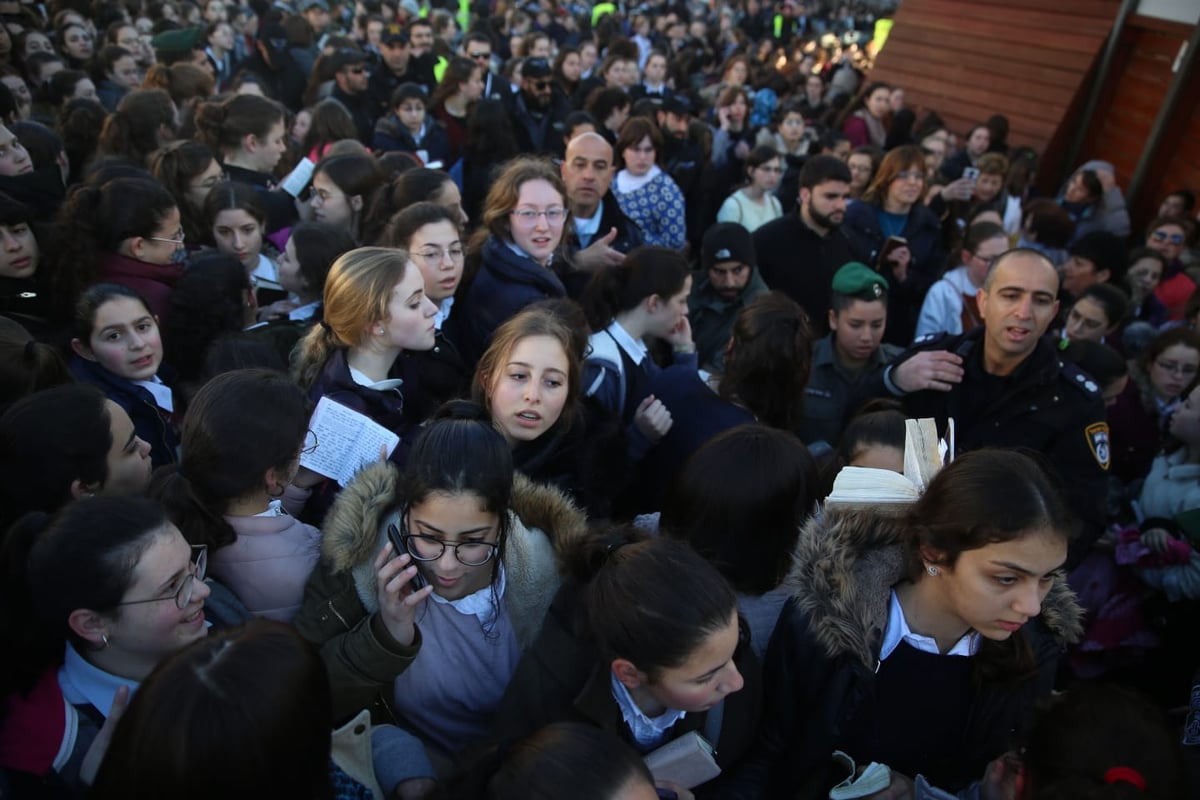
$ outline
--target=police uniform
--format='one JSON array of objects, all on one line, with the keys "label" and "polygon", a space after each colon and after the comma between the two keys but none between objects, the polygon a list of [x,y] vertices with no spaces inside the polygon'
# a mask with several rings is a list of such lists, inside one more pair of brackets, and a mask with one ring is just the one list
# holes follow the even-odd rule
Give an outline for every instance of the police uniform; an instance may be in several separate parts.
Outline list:
[{"label": "police uniform", "polygon": [[[1068,563],[1075,566],[1104,530],[1110,439],[1100,387],[1074,364],[1062,362],[1054,345],[1043,336],[1032,353],[1008,376],[989,375],[983,368],[983,326],[960,335],[934,334],[919,338],[914,345],[872,381],[870,396],[901,395],[906,415],[911,418],[934,417],[942,428],[949,417],[956,420],[956,451],[961,452],[987,447],[1001,447],[1037,451],[1057,473],[1064,495],[1083,523]],[[895,367],[921,351],[947,350],[963,358],[964,380],[949,392],[925,390],[903,395],[889,380]]]},{"label": "police uniform", "polygon": [[[873,352],[862,370],[852,373],[836,355],[835,334],[831,333],[814,343],[811,373],[805,389],[804,414],[798,429],[799,436],[809,447],[824,442],[831,447],[836,445],[844,427],[849,403],[857,385],[879,371],[904,351],[895,345],[883,344]],[[850,262],[839,269],[834,275],[831,288],[834,293],[862,301],[883,301],[886,306],[889,283],[883,276],[859,262]]]}]

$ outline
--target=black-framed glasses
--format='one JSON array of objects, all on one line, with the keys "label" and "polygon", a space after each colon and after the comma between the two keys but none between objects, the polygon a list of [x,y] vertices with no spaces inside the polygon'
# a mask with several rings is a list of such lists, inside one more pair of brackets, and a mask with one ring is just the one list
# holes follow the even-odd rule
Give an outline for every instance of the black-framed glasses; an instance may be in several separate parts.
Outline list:
[{"label": "black-framed glasses", "polygon": [[317,450],[319,446],[319,441],[316,435],[312,430],[308,430],[302,447],[300,451],[301,455],[307,455],[311,454]]},{"label": "black-framed glasses", "polygon": [[[399,538],[405,549],[413,559],[423,562],[435,562],[443,556],[447,547],[453,548],[457,560],[465,566],[482,566],[495,558],[499,544],[487,542],[468,542],[449,543],[439,538],[422,534],[411,534],[408,530],[405,512],[401,517],[401,528]],[[390,526],[393,532],[395,526]]]},{"label": "black-framed glasses", "polygon": [[468,54],[470,58],[477,61],[481,60],[485,60],[490,61],[491,57],[491,52],[472,52]]},{"label": "black-framed glasses", "polygon": [[115,604],[119,606],[159,602],[173,599],[177,608],[182,611],[187,608],[191,601],[194,589],[195,581],[203,581],[206,575],[207,567],[207,545],[191,545],[193,554],[188,567],[188,571],[175,592],[160,597],[130,601],[125,601]]},{"label": "black-framed glasses", "polygon": [[985,264],[989,270],[997,263],[1000,257],[999,255],[988,257],[981,256],[975,253],[972,257]]},{"label": "black-framed glasses", "polygon": [[543,91],[551,88],[552,84],[552,80],[532,80],[532,85],[535,89],[539,91]]}]

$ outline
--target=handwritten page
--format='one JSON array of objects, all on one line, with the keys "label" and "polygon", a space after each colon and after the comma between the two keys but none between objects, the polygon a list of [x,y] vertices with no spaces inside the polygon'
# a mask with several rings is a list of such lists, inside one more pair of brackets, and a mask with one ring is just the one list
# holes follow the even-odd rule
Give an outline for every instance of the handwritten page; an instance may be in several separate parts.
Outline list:
[{"label": "handwritten page", "polygon": [[342,486],[347,485],[358,470],[364,465],[378,460],[381,449],[384,445],[389,456],[401,440],[399,436],[360,413],[327,397],[322,397],[318,403],[308,426],[316,438],[316,446],[312,453],[302,453],[300,465],[335,480]]}]

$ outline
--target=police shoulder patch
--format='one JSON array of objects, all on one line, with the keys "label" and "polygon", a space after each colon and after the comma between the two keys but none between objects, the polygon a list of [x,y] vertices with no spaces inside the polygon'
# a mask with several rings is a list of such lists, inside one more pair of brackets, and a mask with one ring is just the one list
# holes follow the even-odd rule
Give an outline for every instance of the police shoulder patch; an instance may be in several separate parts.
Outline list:
[{"label": "police shoulder patch", "polygon": [[1086,427],[1084,433],[1089,447],[1094,457],[1102,469],[1108,471],[1110,464],[1110,449],[1109,428],[1107,422],[1097,422]]}]

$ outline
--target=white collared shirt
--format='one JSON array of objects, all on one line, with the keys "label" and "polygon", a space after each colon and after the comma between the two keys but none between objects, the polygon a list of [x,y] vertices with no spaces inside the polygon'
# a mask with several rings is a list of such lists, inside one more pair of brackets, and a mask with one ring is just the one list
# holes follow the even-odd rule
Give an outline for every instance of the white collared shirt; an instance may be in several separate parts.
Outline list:
[{"label": "white collared shirt", "polygon": [[590,217],[585,217],[573,215],[573,220],[576,234],[582,246],[587,247],[590,243],[592,238],[599,232],[603,210],[603,200],[600,201],[594,214]]},{"label": "white collared shirt", "polygon": [[449,296],[438,302],[438,309],[434,317],[434,323],[437,330],[441,330],[445,322],[450,315],[454,301],[454,296]]},{"label": "white collared shirt", "polygon": [[144,381],[132,381],[137,385],[145,389],[152,395],[157,406],[168,412],[173,412],[173,393],[170,387],[165,384],[156,374],[150,380]]},{"label": "white collared shirt", "polygon": [[638,745],[642,747],[655,747],[661,743],[670,729],[680,720],[686,716],[686,711],[669,709],[657,717],[648,717],[637,705],[625,686],[617,679],[616,675],[610,672],[611,691],[625,721]]},{"label": "white collared shirt", "polygon": [[[498,612],[492,593],[493,586],[490,584],[464,597],[453,600],[446,599],[433,592],[428,596],[434,601],[441,604],[448,604],[461,614],[475,616],[482,626],[486,627],[494,621]],[[495,584],[495,597],[497,601],[503,597],[506,587],[506,577],[503,562],[497,564],[498,574]]]},{"label": "white collared shirt", "polygon": [[379,391],[395,390],[399,390],[403,384],[403,380],[398,378],[389,379],[385,379],[381,381],[374,381],[364,373],[349,365],[349,372],[352,379],[355,383],[361,386]]},{"label": "white collared shirt", "polygon": [[65,701],[74,706],[89,704],[96,708],[106,719],[109,715],[116,692],[122,686],[128,687],[132,696],[139,686],[139,682],[115,676],[93,665],[81,656],[69,642],[66,646],[64,661],[58,672],[58,681]]},{"label": "white collared shirt", "polygon": [[[935,654],[940,653],[936,640],[913,632],[909,627],[897,595],[893,589],[890,594],[887,626],[884,634],[879,656],[879,662],[885,660],[892,654],[902,641],[923,652]],[[945,655],[954,656],[973,656],[978,650],[981,635],[974,631],[970,631],[955,643]]]},{"label": "white collared shirt", "polygon": [[322,301],[318,300],[298,307],[290,311],[288,315],[289,320],[300,321],[311,319],[315,314],[318,308],[320,308]]},{"label": "white collared shirt", "polygon": [[641,364],[648,354],[648,349],[643,341],[635,338],[624,329],[615,319],[606,329],[617,343],[630,357],[635,364]]}]

